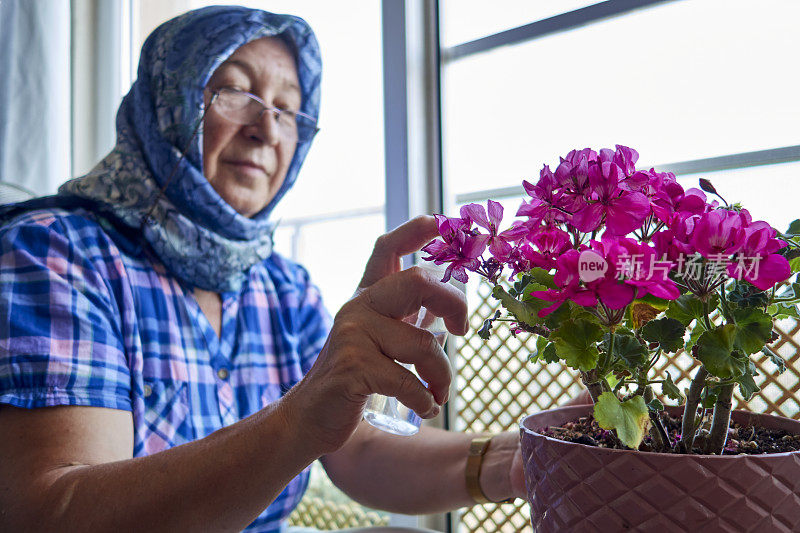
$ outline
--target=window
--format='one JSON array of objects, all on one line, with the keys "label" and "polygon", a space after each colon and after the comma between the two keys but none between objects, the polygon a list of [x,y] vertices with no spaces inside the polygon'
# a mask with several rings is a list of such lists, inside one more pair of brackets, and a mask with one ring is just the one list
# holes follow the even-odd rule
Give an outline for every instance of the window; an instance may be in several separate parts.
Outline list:
[{"label": "window", "polygon": [[[570,149],[611,147],[618,142],[638,149],[643,164],[660,165],[800,145],[800,103],[795,95],[800,73],[787,62],[800,43],[792,22],[800,17],[800,5],[774,0],[756,4],[744,1],[668,2],[608,19],[595,21],[530,40],[457,58],[443,65],[443,107],[444,171],[447,189],[458,199],[476,191],[519,185],[522,179],[536,179],[542,164],[555,165]],[[800,186],[791,182],[798,177],[798,165],[783,165],[772,168],[758,167],[746,171],[751,178],[761,177],[758,187],[749,187],[741,172],[718,172],[711,176],[720,193],[728,192],[729,200],[745,200],[756,217],[768,217],[781,228],[793,218],[789,195],[775,193],[784,186],[800,193]],[[460,27],[461,33],[478,35],[482,19],[473,17],[470,31]],[[452,0],[443,1],[443,16],[456,8]],[[738,163],[723,162],[726,168],[751,165],[746,157]],[[697,176],[686,176],[683,181],[697,187]],[[519,9],[528,2],[505,2]],[[451,22],[442,16],[444,29]]]}]

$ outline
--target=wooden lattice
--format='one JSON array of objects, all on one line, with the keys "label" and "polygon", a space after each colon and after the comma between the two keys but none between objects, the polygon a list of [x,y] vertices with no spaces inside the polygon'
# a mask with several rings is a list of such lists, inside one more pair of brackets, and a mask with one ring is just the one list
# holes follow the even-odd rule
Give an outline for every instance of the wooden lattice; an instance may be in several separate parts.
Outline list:
[{"label": "wooden lattice", "polygon": [[[497,309],[497,302],[490,296],[491,288],[485,281],[468,284],[469,305],[473,311],[470,317],[470,332],[465,338],[456,338],[456,354],[454,360],[458,396],[455,400],[455,428],[462,431],[493,432],[516,429],[522,416],[564,403],[582,390],[577,373],[560,364],[528,363],[528,356],[534,349],[534,343],[527,344],[525,334],[515,338],[505,323],[497,323],[490,341],[481,340],[476,333],[485,318]],[[737,407],[800,419],[800,322],[788,318],[775,326],[781,338],[770,346],[786,360],[786,371],[777,376],[775,366],[764,356],[755,358],[759,373],[754,379],[762,389],[746,404],[739,395],[736,399]],[[529,506],[525,503],[476,506],[461,513],[459,531],[479,533],[529,531]],[[680,351],[676,356],[660,358],[655,367],[661,376],[668,372],[681,390],[688,387],[690,378],[697,366],[697,360]]]},{"label": "wooden lattice", "polygon": [[308,490],[298,505],[288,518],[288,525],[294,526],[312,527],[321,530],[336,530],[355,527],[384,526],[390,525],[390,514],[364,507],[352,500],[337,488],[328,477],[319,461],[312,465],[311,477]]},{"label": "wooden lattice", "polygon": [[344,528],[374,526],[387,526],[389,522],[389,516],[383,516],[376,512],[366,510],[355,503],[337,503],[318,497],[304,497],[290,516],[288,522],[292,526],[311,527],[322,530],[336,530]]}]

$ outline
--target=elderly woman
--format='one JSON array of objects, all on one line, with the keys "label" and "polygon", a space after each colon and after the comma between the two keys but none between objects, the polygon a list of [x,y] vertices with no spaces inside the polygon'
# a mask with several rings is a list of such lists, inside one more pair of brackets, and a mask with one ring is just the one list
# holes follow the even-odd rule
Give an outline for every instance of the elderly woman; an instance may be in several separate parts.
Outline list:
[{"label": "elderly woman", "polygon": [[[394,396],[426,418],[434,417],[447,399],[451,376],[446,356],[431,334],[401,321],[424,305],[443,318],[452,333],[465,333],[466,307],[462,294],[416,269],[399,271],[399,257],[420,247],[437,233],[431,217],[417,218],[378,240],[357,295],[331,321],[306,271],[272,251],[270,211],[295,181],[316,129],[321,69],[316,37],[302,19],[240,8],[213,7],[188,13],[160,26],[144,44],[138,78],[118,110],[116,147],[89,175],[67,182],[55,196],[15,209],[22,212],[0,229],[0,525],[1,531],[230,530],[278,531],[307,488],[309,464],[320,457],[332,480],[353,498],[370,506],[403,513],[431,513],[524,494],[517,438],[513,433],[496,435],[471,486],[464,473],[473,436],[425,428],[415,437],[398,437],[375,430],[361,421],[366,399],[373,392]],[[428,387],[395,361],[414,363]]]}]

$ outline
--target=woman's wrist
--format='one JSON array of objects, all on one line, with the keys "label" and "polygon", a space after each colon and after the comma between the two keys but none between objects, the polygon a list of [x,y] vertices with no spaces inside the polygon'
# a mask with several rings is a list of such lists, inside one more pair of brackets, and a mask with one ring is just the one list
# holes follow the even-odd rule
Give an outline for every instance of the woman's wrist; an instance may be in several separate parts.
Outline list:
[{"label": "woman's wrist", "polygon": [[468,460],[466,473],[468,490],[476,503],[501,502],[513,497],[512,483],[510,478],[511,466],[518,444],[515,435],[510,433],[502,433],[491,437],[491,439],[478,436],[473,439]]}]

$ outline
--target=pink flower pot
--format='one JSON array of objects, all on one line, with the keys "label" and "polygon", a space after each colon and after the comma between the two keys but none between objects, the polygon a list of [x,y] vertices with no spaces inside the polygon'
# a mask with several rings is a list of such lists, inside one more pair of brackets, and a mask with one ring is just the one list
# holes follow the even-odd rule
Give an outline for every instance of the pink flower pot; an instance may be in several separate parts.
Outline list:
[{"label": "pink flower pot", "polygon": [[[526,417],[521,424],[522,450],[532,525],[535,532],[578,532],[653,531],[659,533],[694,531],[718,531],[787,532],[800,530],[800,452],[759,455],[709,456],[665,454],[600,448],[565,442],[535,432],[548,426],[559,425],[591,413],[591,406],[573,406],[546,411]],[[800,433],[800,421],[734,410],[733,419],[742,424],[756,423],[765,427],[782,428],[792,433]],[[672,414],[682,413],[681,408],[669,408]]]}]

